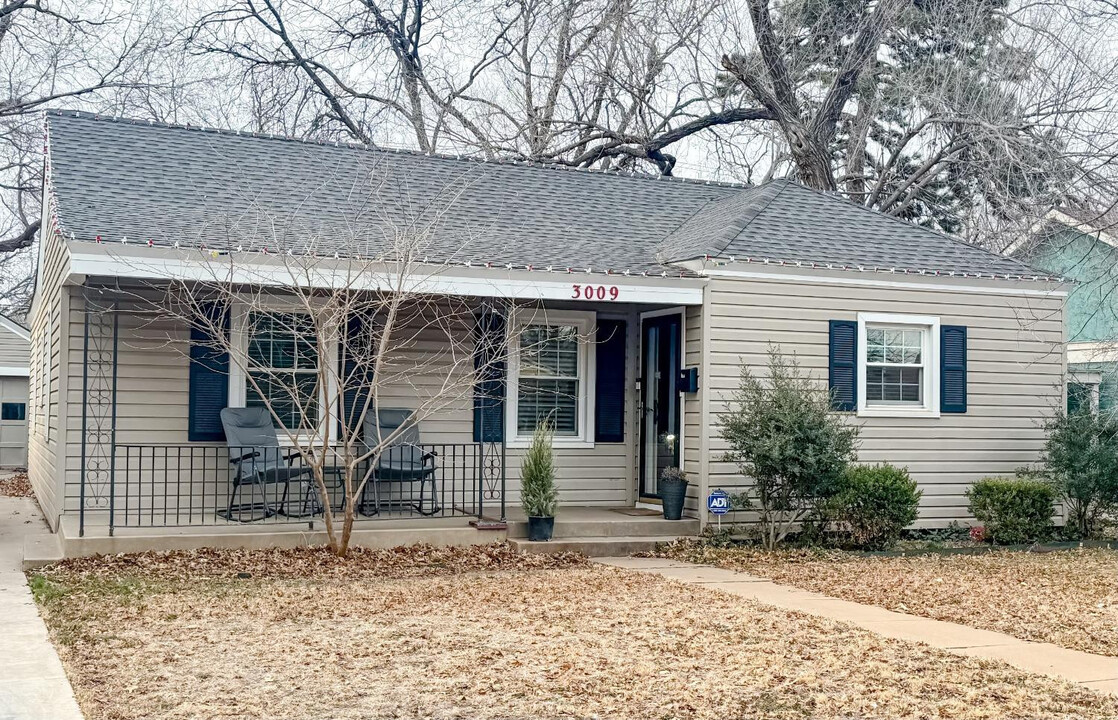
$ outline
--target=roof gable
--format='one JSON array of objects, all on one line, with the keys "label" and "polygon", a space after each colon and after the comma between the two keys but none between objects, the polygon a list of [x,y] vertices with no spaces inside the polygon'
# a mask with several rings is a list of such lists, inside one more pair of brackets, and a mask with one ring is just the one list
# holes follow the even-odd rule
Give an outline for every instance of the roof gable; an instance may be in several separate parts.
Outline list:
[{"label": "roof gable", "polygon": [[[1031,277],[1040,274],[1023,262],[991,252],[948,236],[852,203],[836,195],[824,193],[781,179],[755,190],[749,202],[742,204],[739,227],[721,242],[712,242],[683,251],[677,247],[672,259],[681,260],[707,255],[792,263],[813,263],[839,267],[893,270],[897,271]],[[712,205],[706,212],[718,212]]]}]

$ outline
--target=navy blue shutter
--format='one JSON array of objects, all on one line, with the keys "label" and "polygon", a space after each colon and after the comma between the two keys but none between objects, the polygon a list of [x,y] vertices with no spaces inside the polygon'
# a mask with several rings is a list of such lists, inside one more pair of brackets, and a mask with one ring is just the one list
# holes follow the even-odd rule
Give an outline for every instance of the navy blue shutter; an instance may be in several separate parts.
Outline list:
[{"label": "navy blue shutter", "polygon": [[603,320],[598,321],[596,341],[595,428],[595,442],[618,443],[624,441],[625,376],[626,322],[622,320]]},{"label": "navy blue shutter", "polygon": [[831,320],[829,326],[829,386],[832,397],[832,409],[839,411],[855,411],[857,407],[857,321]]},{"label": "navy blue shutter", "polygon": [[[344,389],[342,401],[342,413],[339,417],[338,428],[339,438],[345,437],[345,428],[348,427],[360,434],[360,428],[353,427],[359,422],[369,395],[373,369],[368,366],[368,361],[373,358],[372,339],[366,332],[366,318],[360,315],[353,315],[348,318],[344,340],[339,344],[339,360],[340,382]],[[366,419],[375,411],[371,406],[366,413]],[[358,359],[365,359],[359,366]]]},{"label": "navy blue shutter", "polygon": [[504,440],[505,404],[507,377],[507,368],[505,354],[506,319],[495,312],[487,311],[476,315],[476,322],[474,359],[475,377],[473,413],[473,438],[475,442],[495,442]]},{"label": "navy blue shutter", "polygon": [[940,332],[940,412],[945,413],[965,413],[967,409],[967,327],[961,326],[941,325]]},{"label": "navy blue shutter", "polygon": [[229,331],[229,314],[224,306],[213,303],[202,308],[208,319],[191,328],[189,359],[188,440],[214,442],[226,440],[219,412],[228,405],[229,356],[223,340],[211,336],[208,329],[213,325],[221,326],[226,335]]}]

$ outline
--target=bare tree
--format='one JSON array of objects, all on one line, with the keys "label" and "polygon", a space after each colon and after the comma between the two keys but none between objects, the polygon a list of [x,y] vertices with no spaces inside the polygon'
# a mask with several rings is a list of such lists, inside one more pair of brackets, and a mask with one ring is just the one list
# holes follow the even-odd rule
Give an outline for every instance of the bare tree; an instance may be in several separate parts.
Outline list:
[{"label": "bare tree", "polygon": [[43,128],[38,113],[44,107],[67,103],[89,106],[120,92],[150,86],[146,63],[166,45],[160,15],[142,2],[124,6],[109,1],[44,3],[37,0],[15,0],[0,5],[0,200],[7,211],[0,219],[0,272],[0,304],[17,313],[26,310],[32,288],[33,260],[28,253],[39,231],[39,196],[42,179]]},{"label": "bare tree", "polygon": [[199,52],[230,57],[252,69],[279,68],[298,74],[321,98],[320,126],[332,125],[351,138],[367,144],[403,141],[425,152],[451,150],[585,166],[600,164],[653,168],[670,175],[677,160],[666,149],[707,129],[771,116],[764,107],[738,107],[718,90],[713,65],[700,48],[711,33],[711,18],[719,4],[692,0],[520,0],[510,3],[453,3],[438,7],[416,0],[389,7],[373,0],[354,0],[324,5],[276,0],[237,0],[200,18],[190,39]]},{"label": "bare tree", "polygon": [[[1019,7],[999,0],[978,3],[947,0],[916,4],[903,0],[850,3],[804,0],[775,3],[764,0],[748,0],[754,48],[722,57],[722,65],[734,79],[726,90],[744,93],[770,110],[777,141],[770,161],[813,188],[846,193],[851,200],[906,219],[957,234],[997,249],[1028,228],[1030,222],[1064,197],[1068,189],[1113,182],[1113,146],[1118,137],[1113,106],[1115,56],[1098,24],[1090,24],[1091,4],[1059,9],[1047,5]],[[757,133],[757,148],[763,149],[772,136]]]}]

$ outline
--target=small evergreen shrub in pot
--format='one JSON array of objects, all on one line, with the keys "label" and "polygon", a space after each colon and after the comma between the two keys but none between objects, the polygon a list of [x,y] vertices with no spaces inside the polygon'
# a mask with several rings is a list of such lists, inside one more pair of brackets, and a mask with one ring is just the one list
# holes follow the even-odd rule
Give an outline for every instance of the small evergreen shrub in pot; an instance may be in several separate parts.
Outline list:
[{"label": "small evergreen shrub in pot", "polygon": [[678,467],[667,467],[661,473],[658,487],[663,509],[664,518],[670,520],[681,520],[688,482],[684,473]]},{"label": "small evergreen shrub in pot", "polygon": [[525,453],[521,466],[521,504],[528,518],[528,529],[529,541],[546,541],[552,538],[554,526],[554,517],[557,509],[558,495],[555,479],[555,471],[551,427],[546,423],[540,423],[533,434],[530,446]]},{"label": "small evergreen shrub in pot", "polygon": [[887,547],[897,541],[904,528],[916,520],[921,492],[905,468],[883,464],[871,466],[850,466],[842,476],[837,493],[828,505],[829,516],[839,522],[849,534],[851,542],[858,547],[876,549]]},{"label": "small evergreen shrub in pot", "polygon": [[1047,539],[1052,533],[1053,505],[1057,497],[1056,488],[1043,480],[1027,478],[990,477],[976,482],[966,493],[971,514],[984,525],[984,537],[996,544],[1019,544]]}]

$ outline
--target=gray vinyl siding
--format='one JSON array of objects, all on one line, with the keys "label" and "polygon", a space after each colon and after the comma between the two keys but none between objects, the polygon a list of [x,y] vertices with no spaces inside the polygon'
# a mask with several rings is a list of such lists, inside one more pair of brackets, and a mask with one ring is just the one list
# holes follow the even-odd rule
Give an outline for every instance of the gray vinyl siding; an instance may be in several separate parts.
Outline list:
[{"label": "gray vinyl siding", "polygon": [[[155,317],[124,311],[119,319],[116,441],[118,445],[188,445],[189,353],[189,330],[184,322],[168,317]],[[616,506],[630,504],[635,500],[634,481],[636,414],[634,384],[636,375],[640,320],[634,307],[621,305],[603,308],[601,316],[627,320],[626,386],[625,441],[621,443],[598,443],[592,448],[555,448],[561,505]],[[458,374],[450,383],[454,388],[440,410],[420,423],[423,444],[464,444],[473,442],[472,359],[449,368],[427,365],[405,385],[381,387],[381,406],[415,408],[424,394],[436,392],[450,374]],[[66,430],[66,511],[77,511],[81,486],[81,441],[83,305],[78,289],[72,290],[69,320],[70,350],[68,368],[70,387],[67,400],[72,408]],[[521,449],[508,448],[506,507],[513,510],[519,502],[518,472]],[[418,336],[408,352],[417,357],[440,348],[439,331],[430,328]],[[462,337],[472,337],[473,327],[465,317],[458,330]],[[218,446],[214,443],[189,443],[195,447]]]},{"label": "gray vinyl siding", "polygon": [[[698,393],[687,393],[683,395],[683,441],[681,465],[689,480],[685,502],[685,513],[697,516],[701,502],[705,508],[705,501],[700,498],[703,489],[700,480],[704,476],[706,466],[705,439],[703,416],[703,396],[701,388]],[[702,369],[704,340],[703,306],[687,307],[684,316],[684,349],[683,368],[694,367],[700,369],[700,389],[704,381]]]},{"label": "gray vinyl siding", "polygon": [[[941,323],[968,327],[968,411],[964,414],[945,414],[938,418],[850,418],[862,426],[859,460],[866,463],[887,462],[908,468],[923,490],[918,526],[939,526],[968,519],[965,488],[984,476],[1013,473],[1015,469],[1038,460],[1044,441],[1042,422],[1063,400],[1064,299],[1060,294],[1020,295],[799,282],[787,279],[713,278],[708,288],[705,392],[710,393],[707,420],[709,473],[703,492],[718,486],[734,493],[747,485],[735,467],[720,460],[725,448],[714,421],[738,381],[740,362],[762,372],[769,343],[777,344],[786,353],[795,353],[800,364],[825,383],[828,365],[828,320],[855,320],[859,312],[939,316]],[[1006,283],[1003,288],[1045,288],[1037,283]]]},{"label": "gray vinyl siding", "polygon": [[27,367],[30,353],[30,341],[0,324],[0,367]]},{"label": "gray vinyl siding", "polygon": [[[61,284],[68,261],[68,250],[59,236],[44,229],[40,236],[41,249],[40,266],[37,271],[37,289],[29,321],[32,336],[29,349],[28,462],[29,477],[39,503],[51,528],[57,528],[59,514],[62,510],[64,462],[63,457],[64,444],[60,439],[60,426],[65,420],[67,408],[62,398],[68,381],[66,373],[62,372],[61,363],[69,343],[64,333],[62,320],[68,304],[68,289]],[[44,207],[44,218],[49,219],[50,206]],[[42,227],[48,229],[52,225],[44,220]]]}]

